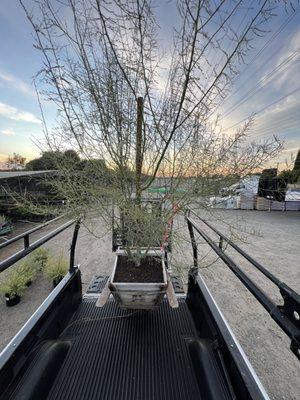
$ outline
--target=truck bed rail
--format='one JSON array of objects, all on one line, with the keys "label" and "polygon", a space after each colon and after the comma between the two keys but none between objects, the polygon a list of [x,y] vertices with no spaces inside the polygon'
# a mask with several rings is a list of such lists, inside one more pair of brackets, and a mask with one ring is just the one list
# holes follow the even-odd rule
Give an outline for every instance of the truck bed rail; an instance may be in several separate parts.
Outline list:
[{"label": "truck bed rail", "polygon": [[[194,229],[215,252],[245,286],[255,297],[266,310],[272,318],[278,325],[291,339],[291,343],[290,347],[293,353],[300,359],[300,295],[284,283],[279,280],[264,267],[234,243],[230,239],[220,232],[203,218],[199,217],[192,211],[188,210],[185,216],[187,222],[193,248],[194,262],[194,269],[197,270],[198,266],[198,252],[197,245],[194,234]],[[280,305],[275,304],[261,288],[235,263],[233,259],[226,254],[223,248],[223,241],[225,241],[247,260],[252,265],[262,273],[278,287],[282,296],[284,304]],[[191,213],[219,236],[218,246],[212,238],[208,236],[190,216]]]}]

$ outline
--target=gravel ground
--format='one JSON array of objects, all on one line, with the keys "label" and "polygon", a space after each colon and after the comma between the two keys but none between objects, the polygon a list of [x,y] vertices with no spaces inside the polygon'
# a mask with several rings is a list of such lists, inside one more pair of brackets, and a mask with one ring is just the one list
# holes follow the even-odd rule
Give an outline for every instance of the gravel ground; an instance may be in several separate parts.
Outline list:
[{"label": "gravel ground", "polygon": [[[202,240],[198,240],[201,270],[207,284],[266,389],[271,399],[291,399],[295,400],[300,398],[300,373],[299,362],[289,349],[290,342],[288,337],[280,330],[263,308],[243,286],[230,270],[219,260]],[[240,242],[241,247],[296,291],[300,292],[300,276],[299,271],[300,249],[299,243],[300,231],[300,212],[268,212],[229,210],[224,211],[216,210],[210,213],[200,213],[222,231]],[[93,222],[93,227],[97,232],[98,238],[93,237],[89,231],[91,227],[82,227],[79,235],[76,256],[76,262],[80,264],[84,291],[94,274],[110,273],[115,256],[111,252],[111,236],[102,222],[98,220]],[[51,284],[41,275],[24,295],[20,304],[11,308],[7,308],[3,298],[0,302],[0,349],[4,347],[51,291]],[[184,281],[186,281],[186,271],[192,263],[191,254],[191,246],[188,240],[188,234],[182,217],[175,220],[175,227],[178,234],[174,238],[172,262],[174,266],[174,271],[179,270]],[[244,271],[256,281],[272,299],[278,302],[281,300],[279,290],[232,250],[227,249],[227,253],[235,258]],[[69,228],[44,246],[54,252],[62,250],[68,251],[73,228]],[[47,227],[32,236],[32,240],[42,236],[51,227]],[[29,229],[29,225],[22,224],[13,234]],[[4,259],[10,254],[7,250],[0,250],[0,259]],[[10,252],[14,252],[21,248],[22,243],[12,245]],[[207,233],[211,233],[208,229],[201,225]],[[0,277],[5,278],[6,270]],[[50,226],[53,228],[62,222]]]}]

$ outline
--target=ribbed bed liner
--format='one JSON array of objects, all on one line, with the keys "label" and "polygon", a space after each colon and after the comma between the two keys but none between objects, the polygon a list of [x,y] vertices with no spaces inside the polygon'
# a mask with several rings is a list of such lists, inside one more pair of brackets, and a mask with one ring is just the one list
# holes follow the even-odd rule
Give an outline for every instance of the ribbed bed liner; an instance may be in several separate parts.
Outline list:
[{"label": "ribbed bed liner", "polygon": [[124,310],[119,309],[113,299],[103,308],[95,308],[95,300],[84,299],[72,320],[61,336],[60,340],[69,340],[72,344],[47,399],[56,400],[96,399],[107,400],[153,400],[166,399],[174,400],[201,399],[187,346],[190,339],[197,338],[195,327],[187,307],[183,299],[179,299],[180,307],[172,310],[165,301],[157,310],[149,312]]}]

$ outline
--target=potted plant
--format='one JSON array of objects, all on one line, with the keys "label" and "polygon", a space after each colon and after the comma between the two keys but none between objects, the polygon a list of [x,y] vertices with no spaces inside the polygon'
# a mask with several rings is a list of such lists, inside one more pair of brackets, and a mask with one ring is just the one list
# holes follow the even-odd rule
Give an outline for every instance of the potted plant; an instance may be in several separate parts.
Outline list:
[{"label": "potted plant", "polygon": [[18,267],[16,271],[24,280],[27,287],[29,287],[36,276],[38,271],[37,270],[35,263],[29,258],[28,259],[22,262]]},{"label": "potted plant", "polygon": [[137,204],[134,200],[128,203],[126,209],[124,206],[120,214],[118,231],[120,232],[121,243],[116,252],[116,257],[109,285],[109,289],[122,308],[141,309],[150,309],[160,304],[167,290],[168,284],[168,275],[165,260],[166,255],[165,250],[168,244],[168,231],[171,213],[169,208],[164,205],[162,201],[145,200],[141,199],[141,202]]},{"label": "potted plant", "polygon": [[46,262],[44,271],[46,276],[50,279],[52,280],[54,289],[56,287],[66,274],[68,270],[68,261],[66,257],[65,258],[62,254],[57,257],[49,257]]},{"label": "potted plant", "polygon": [[14,271],[8,275],[7,279],[0,285],[0,290],[2,294],[4,294],[6,301],[6,305],[10,307],[15,305],[19,303],[22,295],[24,291],[26,288],[26,280],[23,276],[19,274],[18,270]]},{"label": "potted plant", "polygon": [[49,251],[43,247],[40,247],[34,251],[30,257],[32,261],[35,265],[37,269],[37,270],[42,271],[44,268],[46,264],[47,260],[49,256]]},{"label": "potted plant", "polygon": [[117,301],[122,308],[139,309],[152,309],[160,304],[166,292],[168,283],[166,269],[164,259],[164,254],[158,249],[154,250],[144,249],[131,249],[130,255],[124,250],[117,250],[115,262],[110,283],[110,290]]}]

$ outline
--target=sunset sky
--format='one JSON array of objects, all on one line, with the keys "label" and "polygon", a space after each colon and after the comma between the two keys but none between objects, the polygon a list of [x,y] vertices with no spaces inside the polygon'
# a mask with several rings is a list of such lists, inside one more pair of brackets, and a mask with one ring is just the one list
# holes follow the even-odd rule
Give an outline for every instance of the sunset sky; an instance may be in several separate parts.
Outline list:
[{"label": "sunset sky", "polygon": [[[263,38],[257,39],[256,48],[252,50],[246,61],[248,65],[243,66],[241,75],[234,83],[232,93],[218,111],[223,112],[222,125],[230,130],[235,128],[253,113],[257,113],[257,119],[250,136],[254,139],[259,139],[274,134],[285,140],[285,150],[274,163],[282,163],[300,148],[300,42],[300,18],[299,6],[293,17],[282,9],[279,15],[271,24],[271,31]],[[41,55],[33,46],[33,40],[31,28],[17,0],[1,0],[0,17],[0,161],[5,160],[9,154],[16,152],[22,154],[29,160],[39,155],[40,150],[36,144],[42,140],[43,133],[38,104],[32,82],[32,78],[39,70],[41,66]],[[48,104],[45,108],[45,114],[50,123],[54,120],[56,111],[54,105]],[[160,20],[160,25],[170,26],[170,16],[165,5]]]}]

